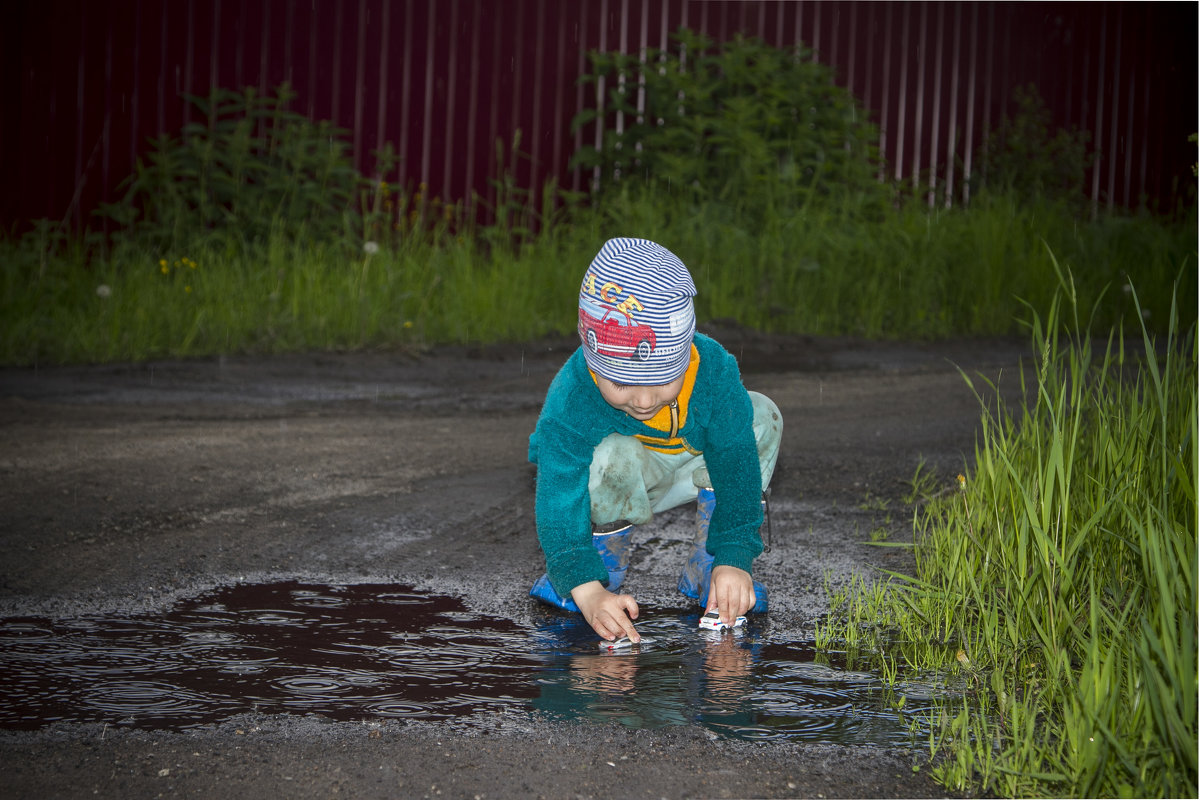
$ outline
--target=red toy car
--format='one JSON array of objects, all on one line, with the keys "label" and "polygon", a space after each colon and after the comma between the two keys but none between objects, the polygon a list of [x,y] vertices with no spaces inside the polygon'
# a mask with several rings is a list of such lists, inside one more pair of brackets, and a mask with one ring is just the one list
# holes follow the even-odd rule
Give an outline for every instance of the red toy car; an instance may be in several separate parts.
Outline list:
[{"label": "red toy car", "polygon": [[642,362],[648,360],[656,345],[655,334],[651,327],[639,325],[629,314],[613,309],[606,309],[599,319],[580,307],[578,329],[580,335],[593,352],[620,357],[635,357]]}]

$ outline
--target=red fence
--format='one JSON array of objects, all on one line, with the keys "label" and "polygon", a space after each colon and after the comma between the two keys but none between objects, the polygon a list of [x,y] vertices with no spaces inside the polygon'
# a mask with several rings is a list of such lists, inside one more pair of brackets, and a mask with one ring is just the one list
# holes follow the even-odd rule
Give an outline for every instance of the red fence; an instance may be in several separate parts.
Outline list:
[{"label": "red fence", "polygon": [[1087,188],[1096,207],[1171,207],[1192,183],[1197,148],[1186,140],[1197,128],[1196,3],[1048,3],[633,0],[188,0],[20,0],[4,14],[0,142],[0,222],[7,228],[44,216],[80,227],[98,202],[111,199],[149,137],[177,131],[192,112],[179,95],[252,85],[266,91],[287,80],[298,93],[294,109],[347,128],[359,169],[373,172],[372,151],[389,141],[401,157],[400,181],[448,201],[492,192],[489,181],[498,171],[496,140],[511,144],[518,129],[524,158],[513,166],[517,183],[536,190],[549,175],[574,188],[586,188],[587,177],[566,171],[571,153],[584,142],[595,143],[595,129],[570,132],[571,117],[597,99],[577,83],[590,49],[632,51],[666,46],[669,33],[683,25],[723,41],[740,31],[784,48],[803,41],[864,104],[880,127],[888,179],[913,182],[936,203],[963,203],[984,140],[999,122],[1014,87],[1034,83],[1060,126],[1089,131],[1096,158]]}]

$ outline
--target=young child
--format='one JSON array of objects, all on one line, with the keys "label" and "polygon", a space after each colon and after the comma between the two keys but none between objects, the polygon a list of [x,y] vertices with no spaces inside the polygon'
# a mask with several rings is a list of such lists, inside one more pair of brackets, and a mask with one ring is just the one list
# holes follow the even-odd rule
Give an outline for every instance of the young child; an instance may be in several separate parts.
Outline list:
[{"label": "young child", "polygon": [[632,622],[639,614],[633,595],[616,593],[628,567],[633,526],[650,522],[653,514],[697,500],[697,539],[678,588],[730,624],[745,612],[766,612],[766,589],[751,577],[751,563],[762,551],[763,492],[774,470],[782,428],[779,410],[767,397],[744,389],[735,358],[713,339],[695,332],[694,283],[685,265],[666,248],[644,239],[616,238],[605,243],[584,276],[579,295],[579,332],[582,344],[554,378],[530,442],[529,458],[537,467],[535,511],[537,532],[548,570],[529,591],[532,597],[581,614],[602,638],[641,640]]}]

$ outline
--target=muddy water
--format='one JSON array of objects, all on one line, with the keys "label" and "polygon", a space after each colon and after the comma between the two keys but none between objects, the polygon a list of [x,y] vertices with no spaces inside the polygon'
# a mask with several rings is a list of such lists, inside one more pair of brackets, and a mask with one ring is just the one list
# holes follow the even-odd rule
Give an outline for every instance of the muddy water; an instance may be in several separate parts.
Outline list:
[{"label": "muddy water", "polygon": [[11,618],[0,621],[0,728],[33,730],[55,722],[94,722],[148,729],[185,729],[248,712],[314,714],[340,721],[397,718],[444,721],[470,728],[498,712],[539,712],[556,717],[608,721],[641,728],[700,724],[719,736],[755,739],[773,738],[851,744],[908,744],[913,738],[909,727],[927,708],[929,693],[908,685],[903,710],[876,676],[822,664],[809,644],[771,640],[768,620],[731,636],[699,632],[696,613],[645,608],[638,628],[649,641],[633,651],[603,653],[593,632],[577,618],[547,613],[534,630],[467,610],[458,598],[423,594],[398,585],[323,585],[278,583],[229,587],[180,603],[164,615],[83,617],[72,619]]}]

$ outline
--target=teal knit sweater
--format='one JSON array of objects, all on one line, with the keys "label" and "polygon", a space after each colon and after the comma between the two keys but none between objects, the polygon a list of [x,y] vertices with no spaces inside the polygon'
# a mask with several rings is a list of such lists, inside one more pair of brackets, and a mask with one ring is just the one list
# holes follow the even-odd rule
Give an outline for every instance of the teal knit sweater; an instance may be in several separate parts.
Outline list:
[{"label": "teal knit sweater", "polygon": [[[607,404],[596,387],[580,349],[571,356],[553,380],[530,441],[529,460],[537,465],[535,512],[538,536],[552,587],[565,598],[575,586],[594,580],[606,583],[608,574],[591,542],[589,472],[594,449],[607,435],[663,434]],[[703,453],[717,500],[708,535],[707,549],[715,557],[713,566],[730,565],[750,572],[753,560],[762,550],[761,470],[752,426],[753,410],[734,357],[714,340],[698,332],[693,339],[700,359],[686,419],[679,433],[692,451]]]}]

